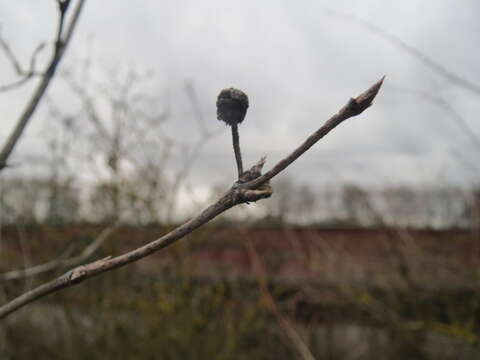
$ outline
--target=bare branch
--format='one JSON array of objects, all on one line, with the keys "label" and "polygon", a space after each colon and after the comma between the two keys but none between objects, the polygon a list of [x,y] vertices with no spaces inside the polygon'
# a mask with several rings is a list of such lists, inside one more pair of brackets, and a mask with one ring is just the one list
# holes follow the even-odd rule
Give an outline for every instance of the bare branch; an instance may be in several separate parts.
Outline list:
[{"label": "bare branch", "polygon": [[[104,229],[79,255],[69,258],[65,258],[65,254],[63,254],[58,258],[45,263],[22,269],[9,271],[0,275],[0,281],[8,281],[21,279],[30,277],[60,268],[64,268],[76,266],[85,261],[97,250],[114,231],[118,227],[119,223],[116,223]],[[68,252],[70,252],[69,248]]]},{"label": "bare branch", "polygon": [[102,138],[102,140],[106,141],[111,142],[111,136],[108,131],[97,112],[92,99],[87,93],[85,89],[78,83],[74,80],[72,76],[66,74],[62,77],[70,87],[75,94],[79,97],[85,109],[88,114],[88,120],[91,121]]},{"label": "bare branch", "polygon": [[64,24],[65,15],[71,0],[57,0],[57,2],[59,13],[59,24],[57,30],[57,34],[56,41],[55,45],[57,49],[57,52],[62,46],[62,39]]},{"label": "bare branch", "polygon": [[185,86],[186,93],[192,108],[195,118],[197,121],[200,130],[202,134],[206,137],[211,133],[207,128],[205,124],[205,121],[198,97],[195,90],[194,86],[192,82],[187,82]]},{"label": "bare branch", "polygon": [[24,74],[23,68],[11,49],[8,43],[0,36],[0,46],[9,60],[18,76]]},{"label": "bare branch", "polygon": [[212,138],[220,134],[220,132],[213,132],[209,130],[205,124],[205,118],[202,111],[199,100],[192,82],[187,82],[185,87],[188,99],[189,99],[195,119],[197,123],[200,135],[199,139],[197,141],[189,150],[185,151],[186,155],[182,165],[175,175],[172,184],[172,188],[170,192],[171,196],[168,198],[166,223],[170,222],[174,214],[175,208],[175,203],[180,188],[187,177],[193,165],[200,155],[203,148]]},{"label": "bare branch", "polygon": [[438,106],[451,115],[464,134],[468,137],[475,146],[480,150],[480,138],[475,132],[469,125],[467,121],[459,114],[451,104],[451,103],[442,98],[441,96],[429,93],[424,91],[401,87],[397,87],[393,89],[396,90],[414,95],[416,95],[421,98],[433,104]]},{"label": "bare branch", "polygon": [[237,124],[231,124],[232,142],[237,166],[238,178],[242,177],[243,171],[243,166],[241,153],[239,137],[238,126]]},{"label": "bare branch", "polygon": [[245,172],[240,181],[235,183],[218,201],[204,210],[197,216],[165,235],[143,246],[122,255],[107,258],[74,268],[63,275],[20,296],[0,308],[0,318],[4,318],[18,309],[49,294],[82,282],[89,278],[126,265],[135,262],[164,248],[184,237],[232,207],[245,202],[254,202],[271,196],[272,190],[267,182],[284,169],[335,127],[348,118],[359,114],[369,107],[379,90],[383,82],[383,78],[356,98],[351,100],[335,115],[331,118],[299,147],[264,175],[260,176],[265,159],[263,158],[249,170]]},{"label": "bare branch", "polygon": [[26,83],[33,78],[34,74],[32,73],[28,73],[22,77],[21,78],[10,83],[5,85],[0,86],[0,92],[6,92],[21,86]]},{"label": "bare branch", "polygon": [[[2,148],[0,152],[0,171],[8,165],[8,159],[22,135],[24,130],[44,95],[55,73],[57,67],[65,52],[77,23],[80,13],[86,0],[79,0],[72,16],[70,23],[65,31],[65,35],[60,42],[56,44],[54,52],[51,57],[46,71],[28,103],[17,122],[17,124]],[[58,33],[63,34],[63,19],[65,15],[65,11],[60,11],[60,22],[58,28]]]},{"label": "bare branch", "polygon": [[36,63],[37,57],[41,51],[45,48],[45,43],[40,43],[35,49],[30,59],[30,63],[28,71],[24,70],[12,52],[7,42],[0,36],[0,48],[2,48],[10,61],[20,79],[8,84],[0,86],[0,92],[3,92],[11,90],[24,84],[35,76],[39,76],[42,74],[36,71]]},{"label": "bare branch", "polygon": [[267,307],[270,312],[274,315],[284,333],[295,349],[304,360],[315,360],[315,357],[290,322],[287,317],[282,314],[278,308],[273,296],[268,288],[266,271],[258,253],[256,250],[252,240],[247,237],[246,248],[259,284],[260,289]]},{"label": "bare branch", "polygon": [[338,125],[345,120],[361,113],[371,105],[373,100],[374,99],[383,83],[385,76],[364,92],[355,98],[351,98],[347,104],[335,115],[332,117],[303,143],[288,156],[279,162],[269,171],[255,180],[242,185],[243,188],[255,188],[265,183],[282,171],[305,152],[317,142],[326,135]]},{"label": "bare branch", "polygon": [[480,95],[480,85],[457,75],[442,65],[438,63],[413,46],[407,43],[400,38],[387,32],[383,29],[356,16],[349,14],[329,9],[325,9],[327,13],[334,16],[356,22],[369,31],[387,40],[419,60],[426,66],[452,83],[463,88],[468,90],[476,95]]}]

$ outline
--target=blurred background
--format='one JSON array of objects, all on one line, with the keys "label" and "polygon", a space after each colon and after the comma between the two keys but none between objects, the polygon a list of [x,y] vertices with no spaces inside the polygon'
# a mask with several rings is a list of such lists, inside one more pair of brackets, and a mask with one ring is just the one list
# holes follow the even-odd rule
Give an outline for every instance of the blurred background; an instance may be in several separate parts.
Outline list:
[{"label": "blurred background", "polygon": [[85,1],[73,34],[54,73],[47,72],[59,26],[59,4],[70,3],[64,19],[68,26],[80,0],[0,1],[0,151],[33,95],[47,75],[52,77],[5,168],[0,169],[0,298],[5,302],[79,264],[136,248],[162,235],[210,204],[236,180],[236,169],[229,128],[216,119],[215,99],[222,88],[237,87],[249,94],[250,108],[239,130],[245,169],[267,155],[266,170],[283,158],[352,98],[386,75],[386,81],[372,107],[358,117],[347,120],[272,181],[274,195],[269,199],[235,208],[182,241],[149,258],[39,301],[12,315],[0,330],[0,353],[4,359],[169,358],[274,359],[477,359],[480,355],[478,267],[480,244],[480,122],[480,70],[478,60],[480,2],[441,0],[391,2],[377,1],[206,1]]}]

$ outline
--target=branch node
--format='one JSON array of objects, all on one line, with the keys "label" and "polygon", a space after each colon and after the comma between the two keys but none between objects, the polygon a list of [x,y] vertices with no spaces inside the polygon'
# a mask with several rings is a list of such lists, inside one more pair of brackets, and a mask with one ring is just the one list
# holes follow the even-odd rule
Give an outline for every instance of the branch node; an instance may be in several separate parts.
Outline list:
[{"label": "branch node", "polygon": [[248,170],[245,171],[239,179],[237,183],[242,184],[258,178],[261,174],[262,169],[266,162],[266,156],[263,156],[259,161]]},{"label": "branch node", "polygon": [[246,183],[247,183],[261,176],[261,171],[266,161],[266,156],[263,156],[259,161],[248,170],[244,172],[240,178],[233,186],[233,193],[232,191],[233,201],[235,204],[244,203],[255,202],[261,199],[270,197],[272,195],[273,191],[268,181],[261,185],[256,188],[250,189],[239,186]]},{"label": "branch node", "polygon": [[112,258],[112,256],[108,256],[104,258],[103,258],[91,263],[74,268],[71,272],[70,277],[70,281],[73,283],[78,283],[82,281],[84,277],[88,275],[88,274],[95,273],[95,270],[100,269],[108,260]]}]

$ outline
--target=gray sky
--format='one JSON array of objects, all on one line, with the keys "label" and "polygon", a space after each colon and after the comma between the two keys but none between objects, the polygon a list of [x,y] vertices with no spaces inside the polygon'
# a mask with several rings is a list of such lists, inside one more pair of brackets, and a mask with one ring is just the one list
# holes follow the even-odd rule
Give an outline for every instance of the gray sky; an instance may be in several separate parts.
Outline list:
[{"label": "gray sky", "polygon": [[[480,85],[479,49],[480,29],[480,1],[424,0],[385,1],[377,0],[351,1],[190,1],[186,0],[164,1],[89,0],[86,5],[77,31],[62,67],[72,67],[90,51],[92,60],[102,68],[127,67],[153,71],[160,103],[168,92],[172,103],[172,116],[165,128],[171,136],[183,139],[195,120],[188,106],[184,89],[186,81],[193,81],[210,131],[224,131],[206,145],[192,172],[193,182],[204,185],[233,180],[236,171],[228,129],[215,118],[215,98],[222,88],[233,86],[244,90],[249,96],[251,105],[240,132],[245,165],[249,166],[263,155],[268,155],[267,168],[281,159],[352,97],[358,95],[386,73],[387,80],[373,107],[359,117],[348,120],[301,158],[285,173],[301,182],[315,184],[340,180],[371,184],[412,183],[468,183],[478,180],[479,168],[474,173],[471,168],[480,151],[463,132],[451,114],[425,100],[398,89],[408,88],[442,96],[480,137],[480,97],[450,83],[403,50],[357,23],[328,14],[326,8],[355,15],[402,39],[453,72]],[[56,10],[54,0],[0,0],[0,20],[2,34],[24,64],[28,63],[29,55],[39,42],[51,39],[56,27]],[[30,85],[14,91],[0,94],[0,141],[4,141],[32,90]],[[22,158],[45,151],[42,129],[47,125],[45,107],[40,107],[12,159],[21,163]],[[57,78],[48,94],[67,109],[73,103]],[[15,78],[12,69],[0,53],[0,83],[4,84]]]}]

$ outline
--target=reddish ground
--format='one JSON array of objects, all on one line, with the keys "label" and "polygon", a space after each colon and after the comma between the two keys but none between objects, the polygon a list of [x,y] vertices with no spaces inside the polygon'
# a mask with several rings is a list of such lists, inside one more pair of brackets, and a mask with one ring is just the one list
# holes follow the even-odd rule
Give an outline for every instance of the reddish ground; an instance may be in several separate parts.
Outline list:
[{"label": "reddish ground", "polygon": [[[465,230],[434,231],[430,230],[360,229],[308,229],[296,228],[274,229],[248,229],[237,227],[207,227],[163,251],[138,263],[136,268],[151,273],[157,273],[181,256],[197,274],[204,276],[252,276],[251,260],[245,245],[249,240],[256,250],[268,274],[274,278],[290,282],[309,280],[323,283],[384,285],[394,283],[400,285],[411,280],[427,287],[432,286],[453,287],[469,285],[477,270],[479,255],[479,240],[477,235]],[[11,226],[2,228],[2,244],[4,259],[1,271],[21,267],[23,262],[22,248],[33,265],[49,260],[63,251],[70,245],[77,246],[79,252],[103,227],[87,225],[75,225],[62,228],[39,226],[21,229]],[[103,247],[98,257],[123,253],[159,237],[166,230],[158,227],[126,227],[117,231]]]}]

